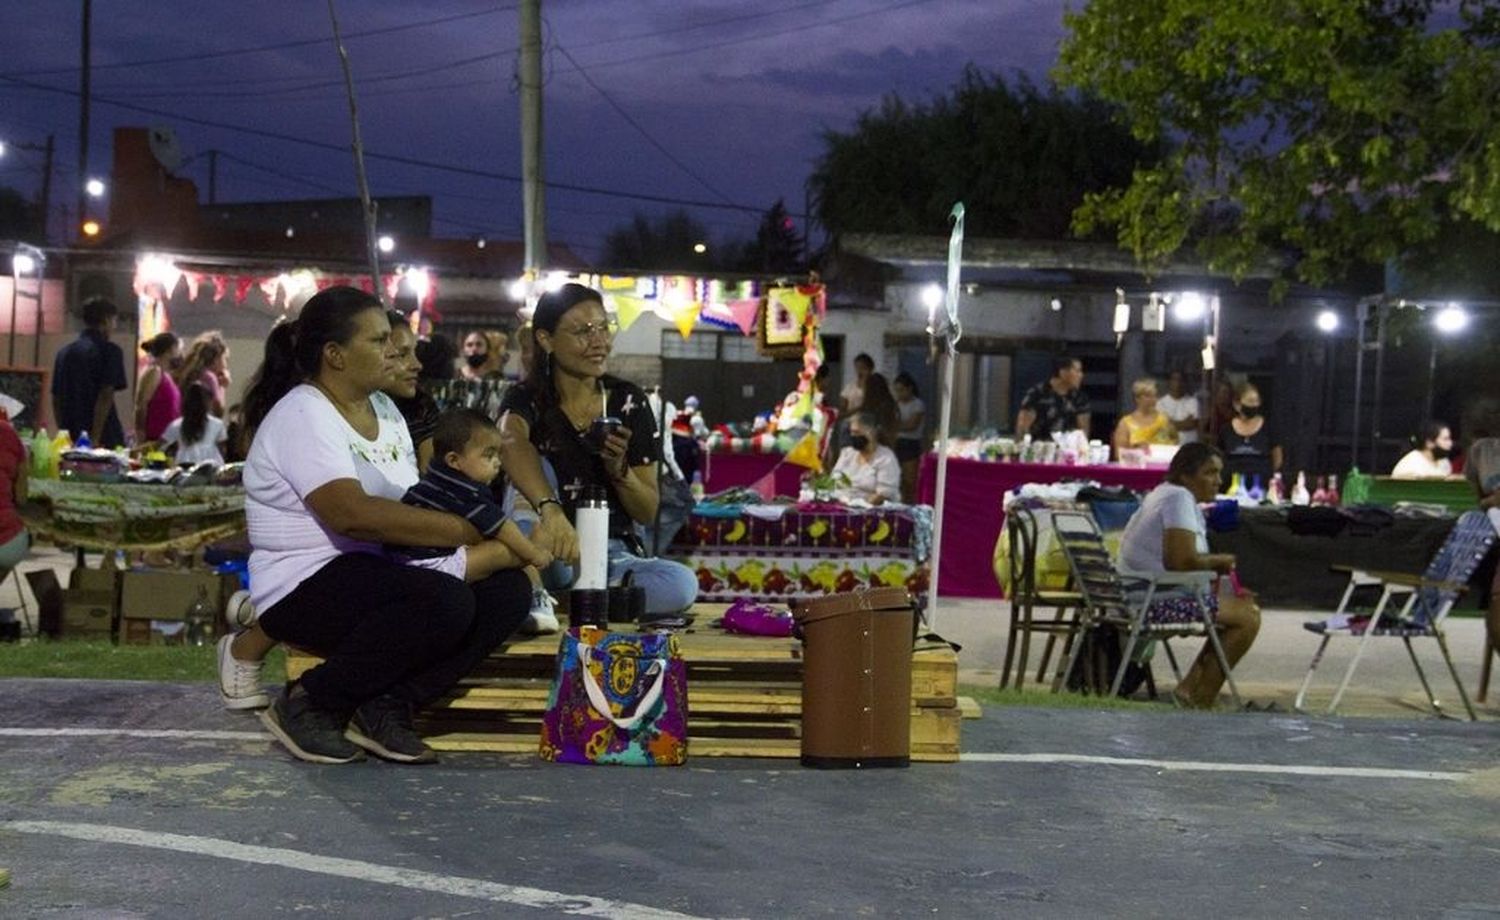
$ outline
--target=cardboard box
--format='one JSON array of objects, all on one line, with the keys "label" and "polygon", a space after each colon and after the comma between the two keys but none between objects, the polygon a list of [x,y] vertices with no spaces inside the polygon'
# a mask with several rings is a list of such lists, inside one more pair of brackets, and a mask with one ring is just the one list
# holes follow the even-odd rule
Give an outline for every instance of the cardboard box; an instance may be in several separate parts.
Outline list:
[{"label": "cardboard box", "polygon": [[183,621],[163,620],[131,619],[121,621],[120,644],[131,645],[152,645],[156,646],[175,645],[184,645],[186,637],[186,625]]},{"label": "cardboard box", "polygon": [[25,576],[38,603],[38,616],[37,629],[42,634],[57,638],[60,634],[62,621],[63,591],[53,570],[49,568],[26,572]]},{"label": "cardboard box", "polygon": [[114,595],[119,591],[120,573],[114,565],[114,553],[105,553],[99,568],[93,569],[81,566],[71,571],[68,589],[98,592],[108,592]]},{"label": "cardboard box", "polygon": [[65,638],[107,638],[111,636],[115,610],[115,599],[112,592],[69,589],[63,593],[61,612],[61,635]]},{"label": "cardboard box", "polygon": [[237,577],[207,570],[131,570],[123,573],[121,580],[120,608],[122,620],[184,620],[189,609],[199,598],[201,589],[213,611],[216,631],[223,627],[223,611],[230,596],[238,586]]}]

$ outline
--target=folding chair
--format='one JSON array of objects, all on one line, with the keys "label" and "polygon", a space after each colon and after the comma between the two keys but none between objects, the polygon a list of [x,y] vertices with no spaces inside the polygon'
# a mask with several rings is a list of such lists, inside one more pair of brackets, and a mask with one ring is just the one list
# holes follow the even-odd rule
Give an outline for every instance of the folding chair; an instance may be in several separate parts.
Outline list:
[{"label": "folding chair", "polygon": [[[1053,515],[1053,527],[1084,600],[1085,629],[1100,624],[1112,625],[1125,632],[1127,636],[1109,694],[1117,695],[1136,648],[1142,640],[1161,640],[1175,678],[1180,683],[1183,675],[1169,640],[1193,636],[1206,637],[1217,657],[1237,709],[1242,704],[1216,626],[1205,603],[1200,603],[1201,621],[1182,623],[1154,623],[1146,617],[1160,587],[1187,587],[1205,596],[1212,584],[1212,572],[1133,573],[1117,571],[1093,516],[1082,512],[1058,512]],[[1083,642],[1075,643],[1068,667],[1070,673]]]},{"label": "folding chair", "polygon": [[[1500,525],[1500,513],[1471,511],[1460,516],[1422,575],[1350,569],[1348,586],[1335,613],[1327,619],[1304,623],[1305,629],[1323,636],[1293,705],[1297,711],[1304,711],[1304,701],[1316,670],[1333,636],[1342,635],[1360,638],[1353,657],[1326,711],[1334,713],[1372,636],[1401,638],[1435,714],[1444,715],[1411,644],[1411,639],[1427,637],[1435,639],[1470,719],[1478,719],[1452,660],[1442,624],[1470,578],[1494,545]],[[1357,588],[1378,587],[1382,591],[1373,611],[1368,616],[1349,613],[1349,604]],[[1388,612],[1398,597],[1402,598],[1395,613]]]},{"label": "folding chair", "polygon": [[[1040,589],[1037,584],[1037,553],[1039,530],[1037,515],[1031,510],[1017,506],[1006,514],[1009,573],[1006,590],[1011,607],[1006,654],[1000,684],[1001,689],[1008,687],[1018,646],[1019,658],[1015,686],[1019,690],[1024,682],[1032,634],[1040,633],[1047,636],[1042,659],[1037,671],[1036,682],[1043,683],[1057,637],[1064,636],[1063,656],[1067,656],[1077,635],[1081,618],[1082,595],[1072,590],[1055,591]],[[1034,613],[1038,607],[1052,612],[1051,616],[1037,617]]]}]

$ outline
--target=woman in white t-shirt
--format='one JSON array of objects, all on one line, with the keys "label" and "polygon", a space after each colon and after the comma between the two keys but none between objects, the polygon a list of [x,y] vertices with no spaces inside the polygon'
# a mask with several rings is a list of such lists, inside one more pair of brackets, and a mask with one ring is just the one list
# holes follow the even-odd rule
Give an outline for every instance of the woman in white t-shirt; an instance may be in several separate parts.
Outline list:
[{"label": "woman in white t-shirt", "polygon": [[893,450],[881,443],[883,433],[878,419],[873,412],[861,411],[852,418],[850,424],[850,445],[841,451],[833,471],[846,477],[850,485],[839,490],[842,498],[864,501],[876,505],[900,500],[900,465]]},{"label": "woman in white t-shirt", "polygon": [[[328,288],[307,301],[297,321],[277,327],[267,341],[265,360],[244,400],[246,426],[255,433],[244,469],[252,599],[262,630],[273,640],[320,654],[325,661],[291,684],[261,716],[267,728],[299,759],[338,764],[362,757],[361,748],[396,762],[430,762],[436,758],[412,727],[413,710],[439,698],[517,627],[530,610],[530,584],[517,566],[468,585],[443,573],[402,564],[386,556],[381,544],[460,547],[480,543],[480,534],[460,516],[401,504],[400,497],[418,478],[414,449],[405,422],[391,399],[379,391],[391,375],[394,356],[389,322],[378,298],[350,287]],[[232,641],[220,646],[221,672],[238,658]]]},{"label": "woman in white t-shirt", "polygon": [[177,463],[194,463],[209,461],[223,465],[222,447],[228,438],[225,423],[219,418],[210,414],[211,395],[206,387],[200,383],[191,383],[184,392],[182,402],[182,415],[170,423],[162,433],[161,440],[167,446],[175,445],[175,455]]},{"label": "woman in white t-shirt", "polygon": [[[1209,553],[1205,521],[1198,504],[1215,499],[1224,464],[1219,450],[1201,442],[1183,445],[1174,456],[1164,482],[1149,493],[1128,523],[1121,539],[1120,564],[1127,571],[1158,574],[1170,571],[1213,571],[1227,576],[1235,567],[1234,555]],[[1231,669],[1252,646],[1260,625],[1259,609],[1251,596],[1221,599],[1215,591],[1204,597],[1179,593],[1155,597],[1147,615],[1154,622],[1185,622],[1201,620],[1203,603],[1221,631],[1221,644]],[[1210,644],[1206,644],[1174,693],[1179,703],[1197,708],[1212,708],[1226,677]]]},{"label": "woman in white t-shirt", "polygon": [[1424,423],[1413,441],[1416,446],[1399,461],[1391,472],[1391,479],[1411,479],[1444,478],[1452,475],[1452,459],[1453,439],[1449,427],[1442,422],[1434,420]]}]

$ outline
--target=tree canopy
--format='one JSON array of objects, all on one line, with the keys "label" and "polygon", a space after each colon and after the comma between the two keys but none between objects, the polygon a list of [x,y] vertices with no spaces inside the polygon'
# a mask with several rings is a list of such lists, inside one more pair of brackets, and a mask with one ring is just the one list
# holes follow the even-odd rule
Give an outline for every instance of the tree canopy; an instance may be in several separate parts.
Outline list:
[{"label": "tree canopy", "polygon": [[603,263],[611,268],[624,269],[684,271],[710,267],[711,254],[695,252],[694,245],[707,242],[707,229],[684,211],[678,210],[653,218],[637,212],[629,223],[617,227],[609,232],[605,239]]},{"label": "tree canopy", "polygon": [[923,103],[909,103],[890,95],[878,109],[862,113],[852,131],[824,133],[825,148],[809,180],[818,219],[831,234],[855,231],[946,235],[950,210],[956,201],[966,202],[968,233],[979,236],[1045,239],[1068,238],[1071,216],[1086,194],[1128,184],[1134,168],[1154,163],[1159,144],[1135,139],[1116,121],[1114,108],[1093,98],[1040,89],[1022,76],[1009,85],[1002,77],[986,75],[970,66],[949,95]]},{"label": "tree canopy", "polygon": [[1284,278],[1320,284],[1338,281],[1359,265],[1400,258],[1411,263],[1442,252],[1455,232],[1500,232],[1500,13],[1492,0],[1290,0],[1268,5],[1262,0],[1094,0],[1064,17],[1068,30],[1055,74],[1059,81],[1117,105],[1137,142],[1167,145],[1161,161],[1142,165],[1119,187],[1090,194],[1074,216],[1080,233],[1108,227],[1145,267],[1160,265],[1184,247],[1194,248],[1212,267],[1239,275],[1279,258]]}]

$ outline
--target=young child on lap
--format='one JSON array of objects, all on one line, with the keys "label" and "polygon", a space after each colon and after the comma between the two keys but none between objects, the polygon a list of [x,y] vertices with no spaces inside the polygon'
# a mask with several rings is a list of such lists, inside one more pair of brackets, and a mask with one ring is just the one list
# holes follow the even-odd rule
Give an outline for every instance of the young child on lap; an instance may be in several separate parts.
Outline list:
[{"label": "young child on lap", "polygon": [[514,522],[507,519],[489,484],[500,475],[501,433],[491,420],[473,409],[457,408],[445,411],[438,419],[433,435],[433,455],[426,474],[402,496],[403,503],[460,515],[470,521],[487,540],[469,547],[393,548],[393,552],[411,565],[430,568],[473,583],[518,560],[540,569],[551,563],[552,554],[532,543]]}]

